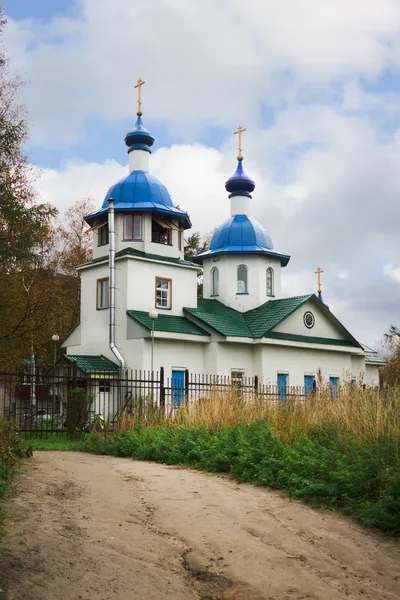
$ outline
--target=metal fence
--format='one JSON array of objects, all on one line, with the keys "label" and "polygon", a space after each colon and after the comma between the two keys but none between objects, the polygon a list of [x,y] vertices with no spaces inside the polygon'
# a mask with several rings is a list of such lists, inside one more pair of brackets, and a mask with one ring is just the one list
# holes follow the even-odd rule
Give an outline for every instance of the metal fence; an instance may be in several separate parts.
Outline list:
[{"label": "metal fence", "polygon": [[264,385],[259,382],[258,377],[246,377],[238,373],[233,376],[203,375],[194,374],[187,370],[173,373],[172,377],[166,377],[163,367],[158,372],[140,371],[128,371],[122,377],[114,371],[106,372],[89,371],[82,373],[73,365],[70,369],[44,374],[38,372],[22,373],[0,372],[0,416],[15,423],[25,435],[40,436],[50,433],[61,434],[73,431],[80,433],[96,428],[111,428],[123,418],[147,418],[152,412],[173,419],[179,409],[190,407],[203,398],[229,393],[246,401],[260,400],[276,404],[286,401],[290,397],[304,398],[314,390],[301,387]]}]

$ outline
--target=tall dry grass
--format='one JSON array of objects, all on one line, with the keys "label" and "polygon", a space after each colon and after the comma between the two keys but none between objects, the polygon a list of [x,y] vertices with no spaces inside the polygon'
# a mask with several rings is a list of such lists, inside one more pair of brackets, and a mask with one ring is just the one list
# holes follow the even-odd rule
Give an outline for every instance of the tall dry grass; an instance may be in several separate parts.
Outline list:
[{"label": "tall dry grass", "polygon": [[116,429],[117,433],[132,428],[139,421],[144,425],[155,427],[170,424],[187,427],[205,425],[213,429],[221,430],[240,424],[249,424],[258,420],[266,420],[277,434],[284,440],[290,440],[294,433],[301,431],[306,433],[316,426],[329,428],[333,427],[355,435],[363,439],[376,439],[383,434],[396,438],[400,432],[400,389],[394,388],[385,390],[354,388],[350,386],[341,390],[339,396],[333,399],[329,388],[321,388],[316,392],[308,395],[306,399],[297,397],[289,397],[283,402],[276,398],[254,397],[244,400],[235,388],[222,392],[213,389],[209,396],[199,399],[187,407],[162,411],[152,404],[142,413],[140,418],[125,414],[121,418]]}]

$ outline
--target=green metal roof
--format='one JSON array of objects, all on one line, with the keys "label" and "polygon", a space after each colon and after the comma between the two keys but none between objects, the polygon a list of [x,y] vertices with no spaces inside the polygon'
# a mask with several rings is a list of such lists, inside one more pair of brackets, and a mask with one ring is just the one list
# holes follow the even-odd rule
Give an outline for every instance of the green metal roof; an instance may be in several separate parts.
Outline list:
[{"label": "green metal roof", "polygon": [[315,343],[340,346],[360,347],[358,343],[330,312],[329,315],[341,329],[344,335],[348,335],[348,339],[321,338],[310,336],[276,332],[272,331],[276,326],[294,312],[306,302],[311,299],[321,304],[320,309],[327,312],[315,295],[313,294],[267,301],[259,307],[243,313],[237,311],[224,305],[217,300],[205,299],[198,299],[198,308],[185,308],[184,311],[225,337],[247,337],[255,339],[266,337],[273,339],[278,339],[310,343]]},{"label": "green metal roof", "polygon": [[259,338],[263,337],[280,322],[294,311],[305,302],[310,299],[313,295],[309,295],[283,299],[268,301],[258,308],[242,313],[228,307],[216,300],[206,299],[198,299],[198,304],[197,308],[185,308],[184,310],[198,319],[222,335],[232,337],[242,337]]},{"label": "green metal roof", "polygon": [[197,308],[184,308],[184,311],[192,315],[217,332],[224,336],[243,337],[253,337],[247,325],[243,314],[235,310],[230,308],[215,300],[199,298]]},{"label": "green metal roof", "polygon": [[245,319],[255,338],[259,338],[263,337],[270,331],[307,301],[311,299],[313,294],[273,300],[268,301],[259,307],[244,313]]},{"label": "green metal roof", "polygon": [[77,365],[78,369],[85,373],[95,372],[96,373],[118,373],[119,369],[118,365],[102,355],[65,355],[64,357],[71,365],[76,360]]},{"label": "green metal roof", "polygon": [[[160,261],[172,264],[179,266],[185,266],[194,267],[198,270],[202,268],[198,265],[192,262],[180,259],[181,258],[168,257],[160,255],[149,253],[143,252],[130,247],[128,247],[116,253],[116,258],[127,256],[132,256],[151,260]],[[105,256],[95,258],[88,262],[77,266],[79,267],[86,266],[106,261],[108,261],[108,255],[103,255]]]},{"label": "green metal roof", "polygon": [[331,345],[349,347],[357,347],[359,346],[350,340],[343,340],[331,338],[327,338],[315,337],[303,335],[292,334],[277,332],[270,332],[265,337],[272,339],[293,341],[310,343]]},{"label": "green metal roof", "polygon": [[[155,331],[160,332],[178,333],[185,334],[205,336],[209,336],[210,334],[194,323],[185,317],[165,314],[159,314],[154,323],[154,327]],[[146,311],[127,310],[127,314],[149,330],[152,330],[152,321]]]}]

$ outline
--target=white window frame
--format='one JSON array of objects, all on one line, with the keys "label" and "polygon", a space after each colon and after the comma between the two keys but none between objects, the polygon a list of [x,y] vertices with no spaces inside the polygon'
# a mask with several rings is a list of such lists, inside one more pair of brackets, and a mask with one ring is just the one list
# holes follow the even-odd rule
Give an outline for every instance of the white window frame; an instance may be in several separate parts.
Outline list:
[{"label": "white window frame", "polygon": [[97,310],[109,309],[109,278],[107,277],[105,278],[101,278],[96,280],[96,306]]},{"label": "white window frame", "polygon": [[211,270],[211,296],[218,296],[219,294],[219,271],[218,267],[213,267]]},{"label": "white window frame", "polygon": [[[248,283],[248,267],[244,264],[240,264],[237,268],[237,294],[248,294],[248,288],[249,290]],[[239,279],[239,270],[243,268],[244,270],[245,268],[245,272],[246,276],[244,281],[244,279]],[[242,287],[245,289],[240,289],[238,288]],[[241,283],[243,283],[243,286],[240,286]]]},{"label": "white window frame", "polygon": [[[155,282],[155,306],[157,309],[170,310],[172,307],[172,279],[161,277],[156,277]],[[167,283],[167,286],[161,285]]]},{"label": "white window frame", "polygon": [[267,297],[274,297],[275,293],[274,292],[274,271],[272,267],[268,267],[266,271],[266,293]]}]

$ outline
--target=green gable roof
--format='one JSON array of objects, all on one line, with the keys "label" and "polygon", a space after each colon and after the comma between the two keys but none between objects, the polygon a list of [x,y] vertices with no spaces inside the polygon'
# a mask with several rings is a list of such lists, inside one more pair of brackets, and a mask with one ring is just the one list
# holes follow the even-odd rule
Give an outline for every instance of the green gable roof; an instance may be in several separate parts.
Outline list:
[{"label": "green gable roof", "polygon": [[[198,270],[202,268],[198,265],[192,262],[180,259],[181,258],[168,257],[160,255],[149,253],[143,252],[130,247],[128,247],[116,253],[116,258],[118,258],[126,256],[130,256],[148,259],[149,260],[161,261],[179,266],[185,266],[194,267]],[[108,255],[106,255],[101,257],[95,258],[88,262],[78,266],[78,267],[87,266],[98,263],[108,261]]]},{"label": "green gable roof", "polygon": [[313,295],[308,295],[284,299],[272,300],[265,303],[261,306],[245,313],[241,313],[224,305],[217,300],[205,299],[198,299],[198,304],[197,308],[185,308],[184,310],[206,324],[214,330],[224,336],[235,337],[263,338],[268,332],[305,302],[310,299]]},{"label": "green gable roof", "polygon": [[245,321],[243,314],[235,310],[230,308],[215,300],[199,298],[197,308],[184,308],[184,311],[192,315],[217,332],[224,336],[249,337],[253,337]]},{"label": "green gable roof", "polygon": [[112,373],[118,374],[120,368],[116,364],[107,358],[102,355],[65,355],[64,357],[71,365],[76,361],[78,369],[85,373],[95,372],[98,373]]},{"label": "green gable roof", "polygon": [[[217,300],[205,299],[198,299],[198,308],[185,308],[184,311],[197,319],[216,332],[226,337],[247,337],[255,339],[266,337],[272,339],[341,346],[360,347],[358,343],[318,299],[312,294],[268,301],[259,307],[243,313],[237,311],[224,305]],[[276,326],[309,300],[313,300],[319,303],[321,310],[341,329],[344,334],[348,335],[348,339],[343,340],[331,338],[322,338],[310,336],[276,332],[272,331]]]},{"label": "green gable roof", "polygon": [[300,306],[313,297],[313,295],[305,295],[295,297],[272,300],[268,301],[259,307],[244,313],[245,319],[255,338],[259,338],[263,337],[283,320],[297,310]]},{"label": "green gable roof", "polygon": [[[209,336],[210,334],[194,323],[185,317],[165,314],[159,314],[154,323],[154,327],[155,331],[162,332],[188,334],[192,335]],[[152,330],[152,321],[146,311],[127,310],[127,314],[149,330]]]}]

